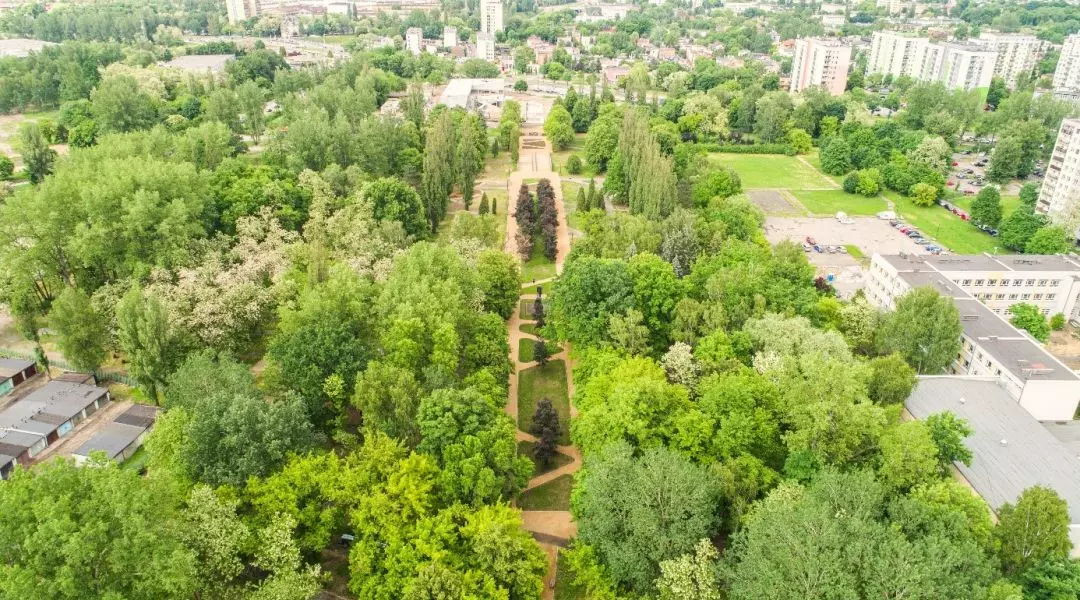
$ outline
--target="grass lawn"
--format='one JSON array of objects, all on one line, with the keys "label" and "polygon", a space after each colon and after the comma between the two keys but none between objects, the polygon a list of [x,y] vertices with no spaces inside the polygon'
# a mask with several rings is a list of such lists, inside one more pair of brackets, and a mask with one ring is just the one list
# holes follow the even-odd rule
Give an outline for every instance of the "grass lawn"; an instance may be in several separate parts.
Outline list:
[{"label": "grass lawn", "polygon": [[[1001,195],[1002,220],[1008,217],[1020,204],[1019,196],[1011,195]],[[951,203],[970,213],[972,205],[976,196],[957,195],[946,199]]]},{"label": "grass lawn", "polygon": [[580,231],[582,227],[581,216],[577,210],[577,198],[579,191],[584,187],[577,183],[563,180],[561,184],[563,197],[564,208],[567,214],[567,221],[570,228]]},{"label": "grass lawn", "polygon": [[854,258],[861,259],[865,258],[865,254],[855,245],[851,244],[847,244],[845,247],[850,255]]},{"label": "grass lawn", "polygon": [[885,195],[895,203],[897,213],[904,221],[913,225],[951,251],[960,254],[972,254],[985,252],[998,253],[1005,251],[993,237],[939,206],[923,207],[916,206],[910,199],[888,190]]},{"label": "grass lawn", "polygon": [[[519,318],[527,320],[533,320],[532,307],[535,299],[520,299],[519,314]],[[549,298],[545,298],[543,302],[546,314],[550,314],[550,309],[551,307]]]},{"label": "grass lawn", "polygon": [[536,335],[540,335],[540,328],[534,323],[523,323],[520,327],[520,331],[524,333],[536,336]]},{"label": "grass lawn", "polygon": [[[531,362],[536,360],[535,351],[535,340],[529,339],[519,339],[518,358],[521,362]],[[559,345],[549,342],[547,344],[549,357],[563,350]]]},{"label": "grass lawn", "polygon": [[555,511],[562,511],[569,510],[570,495],[573,485],[573,475],[562,475],[549,482],[525,492],[521,496],[518,501],[518,507],[522,510]]},{"label": "grass lawn", "polygon": [[577,584],[573,574],[564,558],[563,554],[560,550],[557,560],[557,578],[554,593],[555,600],[588,600],[587,590]]},{"label": "grass lawn", "polygon": [[535,443],[530,441],[520,441],[518,444],[518,453],[528,457],[534,461],[535,466],[533,476],[538,476],[554,470],[572,462],[572,458],[557,451],[548,466],[544,467],[533,459]]},{"label": "grass lawn", "polygon": [[586,136],[588,134],[576,134],[574,140],[567,149],[559,151],[552,151],[552,169],[563,175],[570,175],[566,168],[566,162],[570,155],[577,154],[582,162],[582,171],[577,175],[584,176],[591,176],[595,175],[595,168],[588,164],[585,158],[584,151]]},{"label": "grass lawn", "polygon": [[771,155],[712,153],[707,156],[712,163],[726,166],[735,170],[739,175],[744,189],[778,188],[783,189],[831,188],[834,184],[821,173],[803,163],[796,158],[784,155]]},{"label": "grass lawn", "polygon": [[820,215],[834,215],[839,211],[843,211],[852,216],[872,216],[879,212],[888,209],[885,201],[880,197],[868,198],[858,194],[849,194],[841,190],[801,190],[791,192],[800,203],[812,213]]},{"label": "grass lawn", "polygon": [[[488,152],[481,176],[492,175],[507,176],[512,170],[511,156],[509,152],[504,151],[499,153],[499,156],[492,158]],[[490,146],[490,139],[488,145]]]},{"label": "grass lawn", "polygon": [[554,277],[556,273],[556,267],[554,262],[547,259],[543,254],[543,243],[538,239],[534,246],[531,258],[523,264],[522,273],[522,281],[527,282]]},{"label": "grass lawn", "polygon": [[559,441],[561,445],[570,445],[569,427],[570,413],[564,360],[553,360],[543,367],[533,367],[520,371],[519,378],[518,426],[523,431],[529,431],[537,402],[544,398],[549,399],[559,415],[561,431]]},{"label": "grass lawn", "polygon": [[523,295],[535,296],[538,287],[542,287],[546,295],[552,288],[554,282],[550,281],[540,284],[530,284],[522,286],[521,293]]}]

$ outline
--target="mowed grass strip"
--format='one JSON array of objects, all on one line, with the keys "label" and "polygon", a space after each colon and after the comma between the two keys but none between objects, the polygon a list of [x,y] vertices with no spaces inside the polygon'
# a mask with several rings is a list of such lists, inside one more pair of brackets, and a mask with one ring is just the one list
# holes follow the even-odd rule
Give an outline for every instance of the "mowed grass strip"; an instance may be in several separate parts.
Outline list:
[{"label": "mowed grass strip", "polygon": [[570,445],[569,427],[570,415],[565,365],[563,360],[552,360],[542,367],[536,366],[522,370],[519,374],[518,401],[518,428],[526,432],[530,431],[537,403],[544,398],[550,400],[559,417],[560,430],[559,445]]},{"label": "mowed grass strip", "polygon": [[807,210],[816,215],[834,216],[838,211],[842,211],[851,216],[872,216],[887,209],[887,205],[884,199],[877,196],[868,198],[857,194],[849,194],[841,190],[800,190],[791,192],[795,197]]},{"label": "mowed grass strip", "polygon": [[[519,339],[518,356],[518,360],[522,362],[531,362],[536,360],[535,347],[536,341],[531,339]],[[563,350],[559,345],[551,342],[547,342],[548,353],[549,357]]]},{"label": "mowed grass strip", "polygon": [[973,254],[985,252],[1000,253],[1004,250],[995,238],[980,230],[970,223],[937,205],[926,207],[916,206],[910,199],[888,190],[885,195],[894,202],[897,214],[904,222],[915,226],[925,235],[930,237],[951,251],[958,254]]},{"label": "mowed grass strip", "polygon": [[812,167],[795,157],[780,155],[710,153],[709,158],[713,163],[731,168],[738,173],[744,189],[783,189],[796,190],[822,188],[830,189],[834,187],[834,183]]},{"label": "mowed grass strip", "polygon": [[559,452],[555,453],[550,462],[546,467],[541,465],[534,457],[536,443],[531,441],[520,441],[518,444],[518,453],[534,461],[534,468],[533,477],[545,474],[573,462],[572,458]]},{"label": "mowed grass strip", "polygon": [[542,485],[524,492],[518,500],[518,507],[522,510],[549,511],[562,511],[569,510],[570,497],[573,486],[573,476],[568,474],[558,477]]}]

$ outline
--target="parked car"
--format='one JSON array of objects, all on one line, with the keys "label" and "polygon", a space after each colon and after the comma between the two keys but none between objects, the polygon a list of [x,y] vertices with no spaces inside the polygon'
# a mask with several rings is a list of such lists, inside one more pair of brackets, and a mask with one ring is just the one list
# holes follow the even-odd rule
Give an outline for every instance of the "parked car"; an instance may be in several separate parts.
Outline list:
[{"label": "parked car", "polygon": [[806,239],[806,243],[807,243],[812,246],[816,246],[816,242],[813,237],[807,235]]},{"label": "parked car", "polygon": [[847,254],[848,252],[847,248],[844,246],[838,246],[837,248],[840,253]]},{"label": "parked car", "polygon": [[812,249],[812,247],[808,244],[803,242],[802,247],[805,252],[810,252]]},{"label": "parked car", "polygon": [[813,244],[813,250],[818,253],[821,253],[822,251],[821,247],[815,244],[814,246]]}]

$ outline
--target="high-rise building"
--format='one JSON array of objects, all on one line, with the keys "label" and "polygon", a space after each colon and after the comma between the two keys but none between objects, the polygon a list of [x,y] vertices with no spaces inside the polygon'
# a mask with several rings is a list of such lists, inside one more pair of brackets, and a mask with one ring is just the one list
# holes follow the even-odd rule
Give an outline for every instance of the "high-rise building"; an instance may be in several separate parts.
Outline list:
[{"label": "high-rise building", "polygon": [[493,35],[482,31],[477,32],[476,53],[475,57],[490,61],[495,61],[495,41]]},{"label": "high-rise building", "polygon": [[1030,76],[1035,72],[1036,68],[1044,53],[1045,43],[1033,35],[1019,34],[991,33],[987,32],[982,34],[977,41],[978,44],[997,53],[997,57],[994,70],[994,76],[1002,78],[1010,89],[1015,88],[1022,76]]},{"label": "high-rise building", "polygon": [[947,88],[969,90],[988,87],[994,75],[997,53],[975,44],[945,43],[938,45],[932,45],[926,56],[922,80],[927,81],[939,81],[945,84]]},{"label": "high-rise building", "polygon": [[458,37],[457,28],[452,26],[446,26],[443,30],[443,46],[447,48],[455,48],[458,43]]},{"label": "high-rise building", "polygon": [[872,38],[871,51],[867,67],[867,73],[891,74],[895,77],[906,75],[917,79],[921,77],[925,55],[930,44],[929,38],[912,37],[891,31],[878,31],[873,34]]},{"label": "high-rise building", "polygon": [[423,31],[419,28],[415,27],[407,28],[405,39],[407,49],[415,55],[419,55],[422,51]]},{"label": "high-rise building", "polygon": [[1080,214],[1080,119],[1064,119],[1061,124],[1051,158],[1046,168],[1045,175],[1036,207],[1038,211],[1048,215],[1056,222],[1064,222],[1072,224]]},{"label": "high-rise building", "polygon": [[481,31],[489,34],[494,37],[496,33],[503,30],[503,8],[501,0],[480,0],[480,11]]},{"label": "high-rise building", "polygon": [[1053,82],[1053,88],[1055,92],[1067,90],[1080,90],[1080,34],[1072,34],[1065,39],[1054,75]]},{"label": "high-rise building", "polygon": [[796,40],[792,67],[790,91],[798,92],[810,87],[822,87],[833,95],[839,95],[845,92],[852,48],[836,40],[804,38]]},{"label": "high-rise building", "polygon": [[230,24],[235,24],[259,14],[259,5],[257,0],[225,0],[227,17]]}]

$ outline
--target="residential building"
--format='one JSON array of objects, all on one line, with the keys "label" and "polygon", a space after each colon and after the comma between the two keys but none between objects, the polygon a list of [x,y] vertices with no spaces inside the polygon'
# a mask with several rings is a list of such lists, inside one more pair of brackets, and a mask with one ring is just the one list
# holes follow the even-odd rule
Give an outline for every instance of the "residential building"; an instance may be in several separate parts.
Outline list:
[{"label": "residential building", "polygon": [[503,15],[503,8],[501,0],[480,0],[480,13],[481,31],[491,35],[493,39],[496,33],[503,30],[504,26]]},{"label": "residential building", "polygon": [[495,44],[494,35],[482,31],[477,33],[476,50],[476,57],[491,61],[495,60]]},{"label": "residential building", "polygon": [[1056,92],[1060,90],[1066,90],[1075,91],[1080,90],[1080,34],[1073,34],[1066,37],[1060,55],[1053,79],[1053,88]]},{"label": "residential building", "polygon": [[997,59],[997,53],[975,44],[944,43],[939,45],[932,45],[927,49],[921,80],[943,82],[949,89],[962,89],[969,90],[989,87],[992,80]]},{"label": "residential building", "polygon": [[1064,119],[1061,124],[1050,160],[1045,171],[1045,175],[1036,207],[1038,211],[1048,215],[1056,222],[1074,222],[1080,209],[1080,119]]},{"label": "residential building", "polygon": [[[1080,402],[1080,379],[1075,372],[1049,353],[1029,335],[1011,325],[1004,316],[1008,305],[1023,301],[1022,294],[1031,294],[1030,303],[1041,303],[1046,313],[1063,305],[1067,315],[1076,316],[1077,295],[1080,291],[1080,264],[1064,257],[1040,256],[991,257],[987,255],[932,257],[909,255],[882,255],[874,253],[865,295],[871,304],[891,311],[899,298],[914,288],[929,286],[944,296],[952,298],[959,310],[962,329],[961,349],[948,371],[953,374],[988,377],[1002,385],[1016,402],[1039,421],[1071,420]],[[977,292],[982,299],[989,293],[994,302],[1002,302],[991,309],[964,288],[965,281],[969,281],[968,289],[989,290]],[[1054,277],[1048,273],[1068,273]],[[1036,300],[1034,294],[1042,294],[1042,299]],[[976,279],[981,274],[982,280],[976,286]]]},{"label": "residential building", "polygon": [[994,69],[994,76],[1002,78],[1009,89],[1014,89],[1022,77],[1028,77],[1034,74],[1045,49],[1045,43],[1033,35],[984,32],[980,36],[976,43],[997,53],[996,61]]},{"label": "residential building", "polygon": [[921,420],[947,411],[966,421],[973,433],[963,441],[972,454],[970,465],[954,462],[954,474],[962,478],[989,506],[996,515],[1005,503],[1014,504],[1025,489],[1038,485],[1053,489],[1068,505],[1069,531],[1074,558],[1080,546],[1080,463],[1078,441],[1080,422],[1054,423],[1040,422],[1021,408],[1004,388],[992,379],[969,377],[940,376],[921,377],[905,405],[906,415]]},{"label": "residential building", "polygon": [[32,53],[39,53],[46,48],[57,45],[55,43],[23,38],[16,38],[14,39],[0,39],[0,58],[12,57],[19,58],[23,58],[27,57]]},{"label": "residential building", "polygon": [[831,30],[841,28],[847,21],[845,14],[822,14],[821,17],[822,26]]},{"label": "residential building", "polygon": [[423,34],[421,29],[416,27],[407,28],[405,39],[406,47],[412,54],[417,55],[421,54],[422,50]]},{"label": "residential building", "polygon": [[79,382],[56,379],[11,404],[0,413],[0,473],[5,479],[17,463],[27,467],[32,460],[49,446],[67,435],[80,423],[111,400],[107,389]]},{"label": "residential building", "polygon": [[892,31],[879,31],[872,34],[871,50],[867,66],[867,73],[891,74],[895,77],[906,75],[917,79],[922,77],[925,55],[930,44],[930,40],[926,38],[908,36]]},{"label": "residential building", "polygon": [[38,373],[35,361],[22,359],[0,358],[0,395],[6,394]]},{"label": "residential building", "polygon": [[826,89],[831,95],[840,95],[845,91],[851,58],[852,47],[835,40],[804,38],[796,40],[792,67],[790,91],[799,92],[809,87],[820,87]]},{"label": "residential building", "polygon": [[452,49],[458,46],[458,35],[457,28],[452,26],[447,26],[443,28],[443,41],[442,43],[443,47]]},{"label": "residential building", "polygon": [[225,0],[228,23],[235,24],[259,14],[259,4],[257,0]]}]

